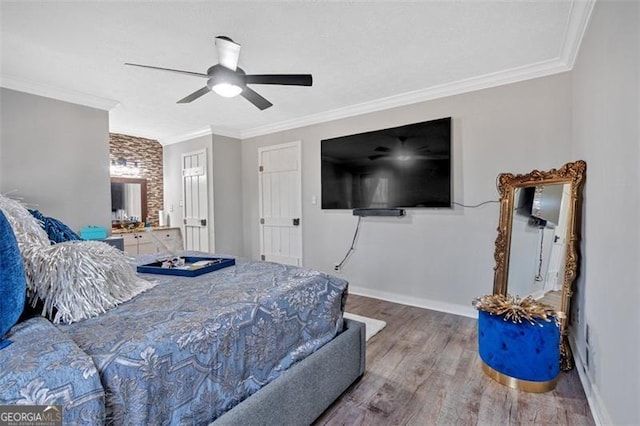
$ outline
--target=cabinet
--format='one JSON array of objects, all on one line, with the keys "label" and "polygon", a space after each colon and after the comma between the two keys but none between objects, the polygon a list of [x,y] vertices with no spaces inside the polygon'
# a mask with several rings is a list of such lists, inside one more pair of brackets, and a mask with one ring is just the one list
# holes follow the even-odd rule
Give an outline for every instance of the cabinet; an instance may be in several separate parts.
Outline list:
[{"label": "cabinet", "polygon": [[179,228],[153,228],[149,230],[134,231],[121,234],[124,240],[124,251],[130,255],[147,254],[151,254],[170,251],[174,252],[183,250],[182,236]]},{"label": "cabinet", "polygon": [[122,251],[124,251],[124,239],[120,236],[113,236],[109,237],[105,238],[107,239],[100,240]]}]

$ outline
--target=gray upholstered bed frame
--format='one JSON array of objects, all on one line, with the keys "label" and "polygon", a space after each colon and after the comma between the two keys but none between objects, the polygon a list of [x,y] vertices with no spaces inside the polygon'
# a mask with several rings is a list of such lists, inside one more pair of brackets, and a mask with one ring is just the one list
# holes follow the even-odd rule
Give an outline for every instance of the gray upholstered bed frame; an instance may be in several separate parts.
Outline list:
[{"label": "gray upholstered bed frame", "polygon": [[365,325],[359,322],[345,319],[345,330],[315,353],[295,364],[274,381],[267,385],[213,422],[210,426],[233,425],[309,425],[329,407],[354,381],[365,373]]}]

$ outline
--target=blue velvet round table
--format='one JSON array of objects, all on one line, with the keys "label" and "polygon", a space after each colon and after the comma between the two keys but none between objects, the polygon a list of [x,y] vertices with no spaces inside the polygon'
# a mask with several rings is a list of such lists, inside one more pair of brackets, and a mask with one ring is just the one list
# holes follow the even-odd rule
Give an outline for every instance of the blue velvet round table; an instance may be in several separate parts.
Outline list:
[{"label": "blue velvet round table", "polygon": [[544,392],[554,389],[558,379],[560,370],[560,331],[557,322],[553,319],[548,322],[541,319],[532,324],[527,321],[520,323],[515,323],[510,320],[504,320],[504,316],[492,315],[484,311],[479,311],[478,332],[479,353],[483,363],[482,367],[484,372],[493,379],[508,386],[530,392]]}]

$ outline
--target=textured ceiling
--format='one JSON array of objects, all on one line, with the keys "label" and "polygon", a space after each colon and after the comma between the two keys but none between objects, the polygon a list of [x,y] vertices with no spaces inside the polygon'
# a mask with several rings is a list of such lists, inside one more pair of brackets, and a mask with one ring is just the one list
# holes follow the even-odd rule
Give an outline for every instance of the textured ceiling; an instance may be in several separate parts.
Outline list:
[{"label": "textured ceiling", "polygon": [[[559,1],[528,1],[320,2],[316,1],[276,2],[65,2],[1,1],[1,86],[97,105],[109,99],[118,102],[110,111],[110,130],[169,142],[207,129],[231,136],[243,137],[435,97],[440,93],[449,94],[570,69],[590,10],[583,2]],[[262,112],[241,97],[227,99],[211,93],[190,104],[176,104],[177,100],[205,85],[205,79],[122,65],[127,62],[201,72],[217,62],[213,37],[226,34],[242,46],[239,64],[247,73],[312,73],[314,80],[313,87],[252,86],[275,105]]]}]

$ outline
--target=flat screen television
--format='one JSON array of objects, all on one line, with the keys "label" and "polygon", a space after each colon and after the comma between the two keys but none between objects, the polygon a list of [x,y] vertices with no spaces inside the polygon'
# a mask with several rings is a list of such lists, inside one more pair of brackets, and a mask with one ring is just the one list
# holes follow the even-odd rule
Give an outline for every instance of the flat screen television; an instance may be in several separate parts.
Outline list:
[{"label": "flat screen television", "polygon": [[535,219],[529,223],[534,226],[547,226],[554,227],[559,223],[560,211],[562,201],[564,184],[547,184],[547,185],[524,187],[518,189],[518,196],[516,202],[515,213]]},{"label": "flat screen television", "polygon": [[124,185],[121,183],[117,183],[111,182],[111,212],[115,212],[120,209],[124,209]]},{"label": "flat screen television", "polygon": [[451,207],[451,117],[369,132],[321,140],[321,189],[323,209],[402,208],[416,208]]}]

